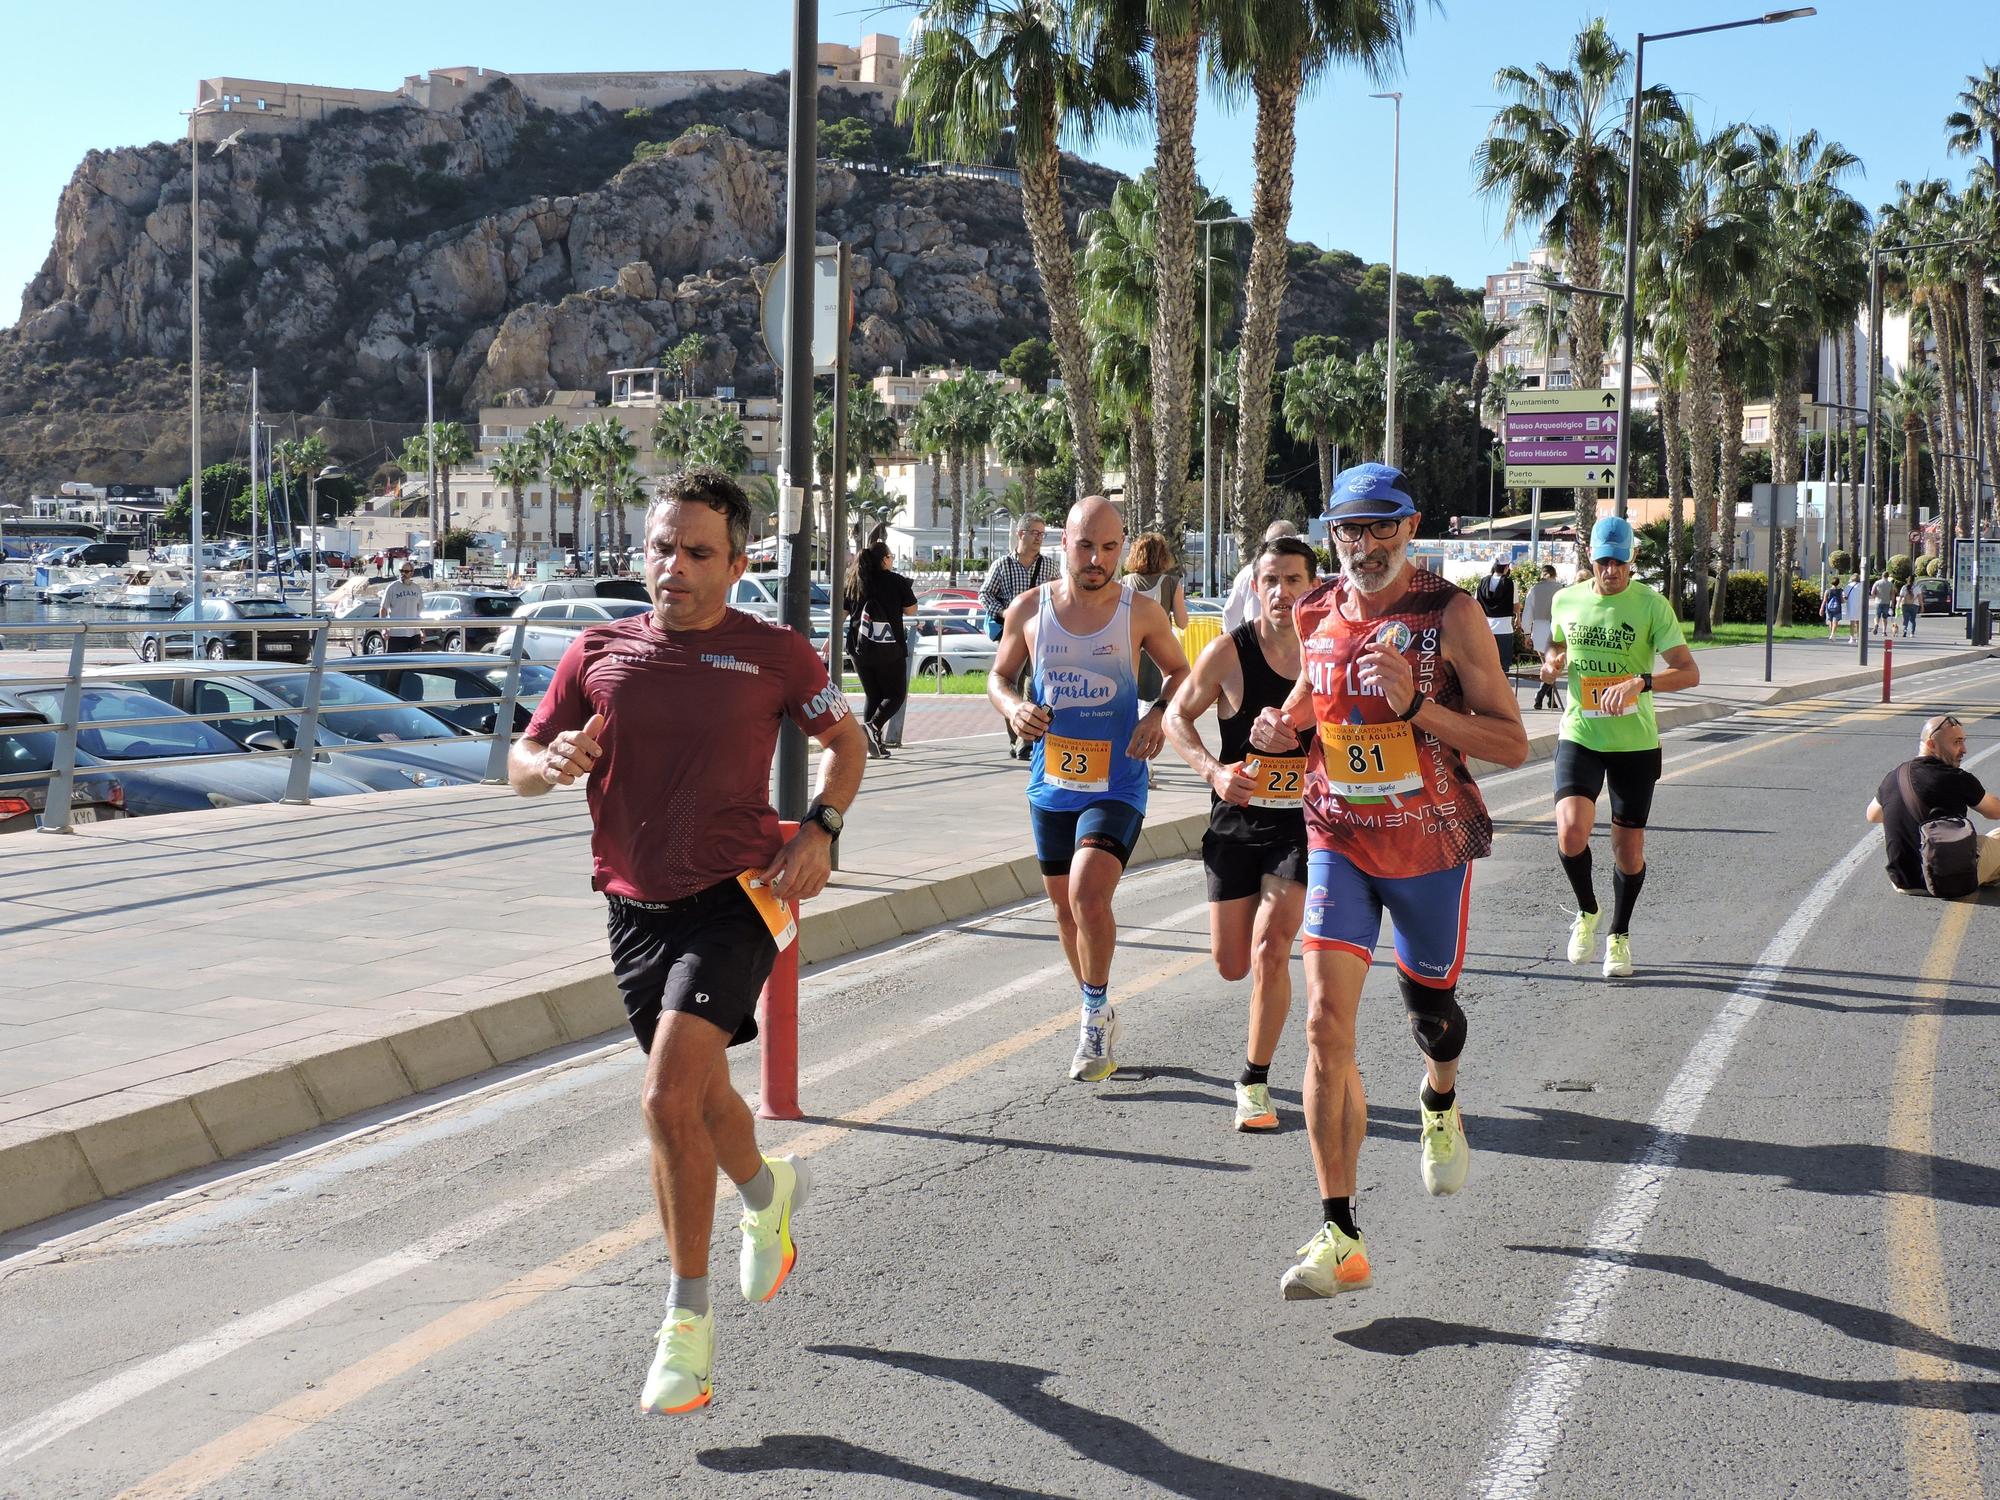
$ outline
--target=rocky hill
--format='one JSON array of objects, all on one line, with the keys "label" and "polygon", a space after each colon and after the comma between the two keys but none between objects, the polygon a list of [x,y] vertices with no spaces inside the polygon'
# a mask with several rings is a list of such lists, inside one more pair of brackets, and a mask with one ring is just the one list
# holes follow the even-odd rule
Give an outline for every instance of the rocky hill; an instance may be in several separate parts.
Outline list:
[{"label": "rocky hill", "polygon": [[[424,347],[433,350],[440,415],[461,416],[509,391],[607,387],[606,370],[648,364],[691,331],[705,336],[697,389],[729,384],[747,396],[777,389],[758,327],[759,280],[783,246],[785,80],[781,78],[652,112],[556,114],[533,106],[503,81],[449,115],[412,108],[341,115],[301,136],[246,135],[233,151],[203,165],[202,206],[204,363],[215,384],[213,447],[240,441],[242,381],[259,366],[266,409],[337,427],[341,456],[364,463],[403,429],[423,416]],[[189,175],[185,144],[91,152],[61,197],[52,252],[25,295],[19,325],[0,334],[0,496],[74,477],[172,482],[186,473]],[[1003,182],[820,163],[818,230],[854,249],[857,369],[952,360],[986,367],[1046,324],[1016,191]],[[1285,337],[1330,331],[1365,339],[1373,302],[1359,260],[1298,247]],[[824,93],[823,118],[864,116],[886,161],[901,161],[906,141],[859,96]],[[1072,216],[1105,201],[1117,178],[1076,160],[1066,174]],[[1415,335],[1441,363],[1454,358],[1449,341],[1434,328]],[[1405,294],[1406,321],[1429,304]]]}]

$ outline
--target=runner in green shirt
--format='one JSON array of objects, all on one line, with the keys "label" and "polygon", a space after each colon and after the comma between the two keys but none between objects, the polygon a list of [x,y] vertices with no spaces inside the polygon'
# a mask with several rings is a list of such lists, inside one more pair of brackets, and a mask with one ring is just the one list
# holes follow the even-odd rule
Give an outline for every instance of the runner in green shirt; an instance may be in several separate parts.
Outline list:
[{"label": "runner in green shirt", "polygon": [[[1549,683],[1566,673],[1571,696],[1561,725],[1555,761],[1555,800],[1559,858],[1578,900],[1567,949],[1572,964],[1591,961],[1601,913],[1595,896],[1590,848],[1599,797],[1608,780],[1611,805],[1614,907],[1602,971],[1607,978],[1632,975],[1629,923],[1645,878],[1644,831],[1663,762],[1652,694],[1696,687],[1701,676],[1670,604],[1658,592],[1632,578],[1633,530],[1623,517],[1607,516],[1597,522],[1591,534],[1591,577],[1558,593],[1552,607],[1551,647],[1543,659],[1542,678]],[[1667,669],[1651,671],[1660,656]]]}]

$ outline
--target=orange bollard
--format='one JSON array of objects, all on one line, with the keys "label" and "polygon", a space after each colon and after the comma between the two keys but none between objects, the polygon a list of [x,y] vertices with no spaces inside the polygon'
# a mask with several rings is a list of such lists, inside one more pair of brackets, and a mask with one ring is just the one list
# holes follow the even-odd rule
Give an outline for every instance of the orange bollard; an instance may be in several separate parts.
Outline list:
[{"label": "orange bollard", "polygon": [[1893,640],[1885,636],[1883,643],[1883,669],[1881,703],[1887,704],[1891,702],[1893,649]]},{"label": "orange bollard", "polygon": [[[758,1112],[759,1118],[793,1120],[803,1118],[798,1101],[798,1063],[797,1020],[799,965],[799,941],[796,937],[777,956],[759,999],[759,1026],[762,1042]],[[787,841],[798,833],[799,824],[791,820],[781,822],[781,836]],[[787,901],[795,925],[798,919],[798,902]]]}]

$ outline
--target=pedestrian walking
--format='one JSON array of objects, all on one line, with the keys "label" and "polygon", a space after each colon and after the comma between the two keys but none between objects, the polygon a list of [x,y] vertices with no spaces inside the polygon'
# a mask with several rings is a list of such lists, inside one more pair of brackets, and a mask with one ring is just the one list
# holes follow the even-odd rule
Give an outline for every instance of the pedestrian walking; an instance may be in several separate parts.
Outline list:
[{"label": "pedestrian walking", "polygon": [[[1080,1034],[1069,1077],[1095,1083],[1114,1073],[1117,1018],[1108,996],[1117,932],[1112,903],[1120,878],[1139,841],[1148,796],[1147,765],[1163,746],[1165,712],[1189,670],[1164,609],[1117,582],[1125,540],[1122,516],[1108,500],[1094,495],[1077,502],[1067,515],[1062,537],[1062,578],[1023,596],[1007,609],[1005,629],[988,682],[988,699],[1032,751],[1028,803],[1037,860],[1056,918],[1062,947],[1081,992]],[[1164,676],[1162,692],[1148,705],[1138,693],[1137,664],[1149,656]],[[1025,663],[1033,670],[1032,693],[1024,696],[1017,687]]]},{"label": "pedestrian walking", "polygon": [[[406,559],[400,564],[398,578],[387,585],[380,599],[378,617],[384,620],[414,622],[420,619],[425,591],[415,581],[413,565]],[[413,625],[403,629],[393,624],[385,631],[387,651],[399,653],[418,651],[421,647],[421,632]]]},{"label": "pedestrian walking", "polygon": [[[784,902],[817,896],[830,876],[829,847],[860,784],[865,758],[863,735],[804,634],[728,607],[729,592],[745,570],[753,509],[738,485],[718,470],[698,466],[668,478],[646,513],[644,573],[653,609],[585,629],[570,643],[533,718],[509,756],[509,782],[518,794],[533,797],[584,778],[592,824],[592,888],[605,895],[613,974],[646,1062],[641,1105],[651,1145],[651,1176],[671,1267],[665,1316],[639,1404],[646,1413],[690,1412],[712,1399],[714,1331],[707,1277],[718,1167],[736,1184],[742,1203],[739,1290],[752,1303],[774,1297],[796,1263],[792,1221],[811,1184],[803,1161],[762,1157],[751,1112],[732,1084],[725,1050],[757,1035],[756,1003],[782,941],[792,938]],[[788,719],[822,745],[819,788],[795,836],[785,841],[768,795],[779,727]]]},{"label": "pedestrian walking", "polygon": [[1304,807],[1309,843],[1304,924],[1308,1003],[1305,1114],[1319,1196],[1320,1227],[1279,1282],[1284,1300],[1328,1297],[1372,1286],[1372,1267],[1357,1221],[1358,1160],[1367,1131],[1366,1098],[1356,1053],[1356,1017],[1385,909],[1394,924],[1399,986],[1424,1067],[1417,1108],[1420,1177],[1430,1195],[1456,1193],[1467,1180],[1470,1152],[1455,1092],[1468,1021],[1457,999],[1471,895],[1471,862],[1491,852],[1492,824],[1466,760],[1518,767],[1527,756],[1528,740],[1477,603],[1440,574],[1411,567],[1408,551],[1420,519],[1398,469],[1365,463],[1337,476],[1327,518],[1340,573],[1300,598],[1293,611],[1304,669],[1283,706],[1261,711],[1248,740],[1263,755],[1295,754],[1301,731],[1310,732]]},{"label": "pedestrian walking", "polygon": [[1901,636],[1906,639],[1915,639],[1920,611],[1920,597],[1916,580],[1914,576],[1902,588],[1899,598],[1901,621]]},{"label": "pedestrian walking", "polygon": [[859,550],[850,564],[845,584],[846,650],[861,680],[866,702],[861,719],[871,758],[886,758],[885,729],[908,696],[908,643],[905,621],[918,608],[911,580],[891,568],[889,547],[879,542]]},{"label": "pedestrian walking", "polygon": [[1878,634],[1889,635],[1897,587],[1895,580],[1886,573],[1875,581],[1871,588],[1874,607],[1874,619]]},{"label": "pedestrian walking", "polygon": [[[1528,589],[1522,612],[1533,649],[1538,657],[1546,657],[1551,645],[1553,600],[1563,587],[1553,566],[1544,563],[1537,582]],[[1562,711],[1564,705],[1559,683],[1539,679],[1533,707],[1538,710]]]},{"label": "pedestrian walking", "polygon": [[1844,592],[1837,574],[1829,582],[1823,602],[1822,615],[1828,627],[1828,641],[1837,639],[1842,619]]},{"label": "pedestrian walking", "polygon": [[[985,609],[987,637],[997,642],[1002,638],[1005,615],[1012,602],[1028,591],[1054,581],[1061,574],[1058,560],[1042,555],[1046,524],[1040,515],[1030,513],[1018,519],[1013,532],[1013,552],[994,561],[980,590],[980,600]],[[1032,756],[1032,745],[1018,736],[1010,719],[1007,726],[1010,757],[1027,761]],[[1023,664],[1022,674],[1013,685],[1018,693],[1029,665]]]},{"label": "pedestrian walking", "polygon": [[1516,654],[1514,622],[1515,606],[1515,589],[1507,559],[1501,558],[1494,561],[1488,574],[1478,585],[1475,595],[1487,619],[1488,627],[1496,642],[1503,671],[1511,681]]}]

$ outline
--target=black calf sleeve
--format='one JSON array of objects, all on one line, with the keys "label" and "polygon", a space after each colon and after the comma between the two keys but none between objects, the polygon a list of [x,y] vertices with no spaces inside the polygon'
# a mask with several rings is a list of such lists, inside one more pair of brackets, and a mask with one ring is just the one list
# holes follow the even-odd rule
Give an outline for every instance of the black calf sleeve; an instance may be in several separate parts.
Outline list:
[{"label": "black calf sleeve", "polygon": [[1442,1063],[1455,1061],[1461,1054],[1467,1034],[1467,1020],[1456,1000],[1455,986],[1435,987],[1420,984],[1399,970],[1398,979],[1409,1013],[1412,1030],[1419,1049],[1431,1060]]},{"label": "black calf sleeve", "polygon": [[1578,855],[1566,855],[1558,851],[1559,861],[1572,886],[1577,902],[1578,910],[1585,913],[1595,913],[1599,908],[1594,892],[1591,848],[1587,845]]},{"label": "black calf sleeve", "polygon": [[1645,882],[1646,867],[1642,866],[1639,871],[1629,875],[1621,870],[1614,869],[1613,882],[1614,903],[1612,920],[1609,930],[1611,934],[1629,934],[1631,918]]}]

